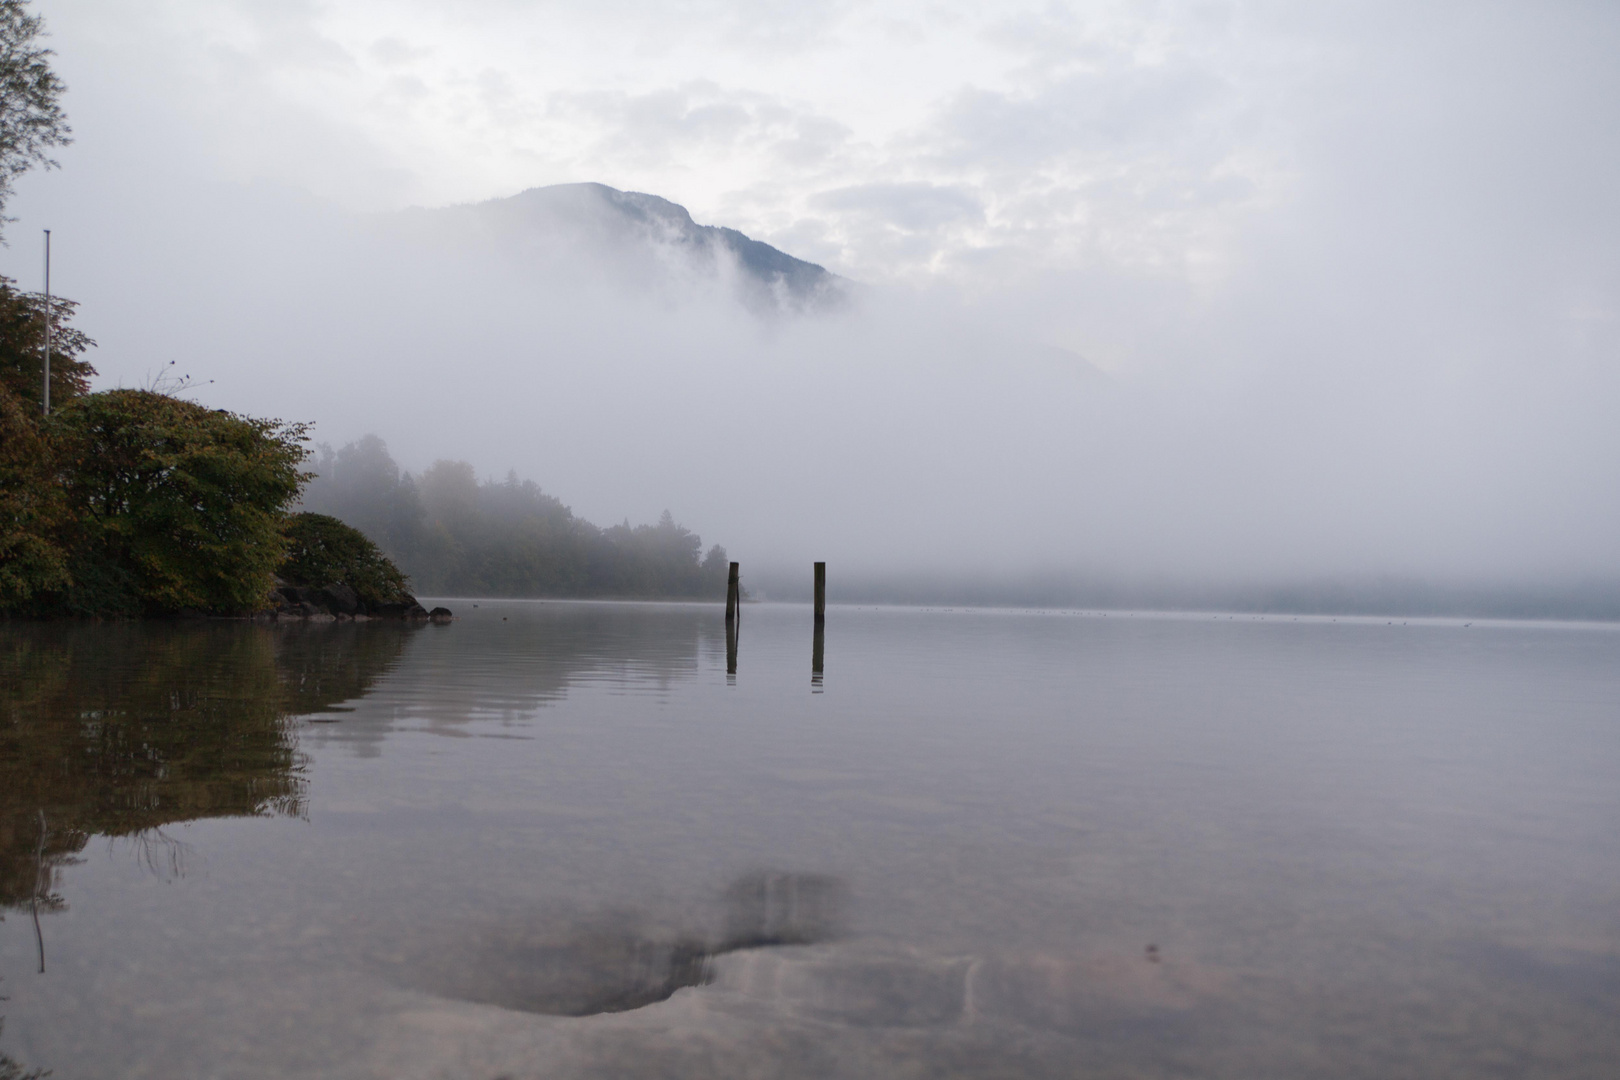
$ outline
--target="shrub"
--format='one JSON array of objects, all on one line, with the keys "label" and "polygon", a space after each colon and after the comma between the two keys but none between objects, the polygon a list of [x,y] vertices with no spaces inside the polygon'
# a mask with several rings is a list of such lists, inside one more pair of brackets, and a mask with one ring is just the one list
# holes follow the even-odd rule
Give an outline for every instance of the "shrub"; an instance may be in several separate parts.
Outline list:
[{"label": "shrub", "polygon": [[0,611],[29,609],[53,592],[64,590],[70,581],[65,536],[70,517],[63,489],[54,474],[52,448],[41,429],[35,409],[0,384]]},{"label": "shrub", "polygon": [[291,584],[319,587],[341,584],[353,589],[361,601],[370,607],[401,602],[406,593],[407,579],[376,545],[361,532],[328,515],[305,512],[292,516],[287,526],[288,554],[279,574]]},{"label": "shrub", "polygon": [[158,614],[190,609],[224,614],[267,607],[275,573],[286,553],[285,514],[306,477],[298,468],[306,457],[306,425],[245,417],[149,391],[117,390],[80,396],[51,417],[48,424],[75,524],[74,553],[68,569],[74,580],[59,607],[74,614]]}]

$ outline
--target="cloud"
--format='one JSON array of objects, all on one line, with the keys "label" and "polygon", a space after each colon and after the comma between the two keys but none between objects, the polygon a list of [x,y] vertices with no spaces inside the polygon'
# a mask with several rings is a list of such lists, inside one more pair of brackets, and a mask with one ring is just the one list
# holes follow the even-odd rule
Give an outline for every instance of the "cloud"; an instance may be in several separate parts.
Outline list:
[{"label": "cloud", "polygon": [[841,188],[817,194],[810,199],[811,206],[856,215],[870,219],[884,226],[911,232],[933,231],[948,225],[983,222],[984,208],[976,196],[961,188],[923,183],[876,183]]},{"label": "cloud", "polygon": [[[144,41],[163,61],[164,84],[145,78],[144,113],[181,117],[222,177],[275,179],[365,210],[486,198],[549,182],[594,179],[676,197],[700,214],[765,236],[839,236],[816,255],[846,259],[845,271],[898,280],[968,266],[986,246],[1025,249],[1039,261],[1073,257],[1072,227],[1133,201],[1145,208],[1134,223],[1120,216],[1108,233],[1122,252],[1125,232],[1150,232],[1153,247],[1187,243],[1199,224],[1171,227],[1164,204],[1213,199],[1218,178],[1250,174],[1264,157],[1214,149],[1233,93],[1191,46],[1165,37],[1162,21],[1070,14],[1040,5],[985,13],[971,5],[748,5],[703,2],[650,10],[638,5],[405,4],[172,3],[140,12],[94,0],[52,22],[85,63],[128,71],[126,41]],[[982,227],[862,249],[871,209],[819,198],[824,192],[899,184],[973,190],[987,211]],[[113,94],[82,104],[115,113],[123,106]]]}]

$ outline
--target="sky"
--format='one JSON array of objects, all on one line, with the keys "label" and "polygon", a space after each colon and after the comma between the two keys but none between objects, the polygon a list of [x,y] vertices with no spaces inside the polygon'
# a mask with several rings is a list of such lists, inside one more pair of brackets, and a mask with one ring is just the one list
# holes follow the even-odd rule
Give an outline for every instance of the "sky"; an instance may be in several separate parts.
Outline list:
[{"label": "sky", "polygon": [[[38,287],[40,228],[53,228],[56,288],[80,302],[104,385],[138,385],[174,359],[209,405],[314,421],[324,442],[377,431],[411,469],[454,456],[495,477],[516,468],[595,521],[653,520],[661,509],[755,561],[831,558],[866,567],[1265,579],[1350,574],[1529,581],[1619,577],[1620,207],[1620,9],[1604,3],[636,3],[41,1],[77,142],[17,186],[0,271]],[[704,292],[652,295],[479,260],[476,252],[378,247],[399,211],[497,199],[535,186],[588,180],[659,195],[862,283],[861,303],[839,316],[764,321]]]}]

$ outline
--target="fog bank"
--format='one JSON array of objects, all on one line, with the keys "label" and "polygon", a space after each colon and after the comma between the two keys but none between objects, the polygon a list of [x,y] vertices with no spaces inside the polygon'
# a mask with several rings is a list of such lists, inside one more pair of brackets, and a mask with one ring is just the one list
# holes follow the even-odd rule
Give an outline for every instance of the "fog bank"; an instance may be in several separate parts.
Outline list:
[{"label": "fog bank", "polygon": [[1149,308],[1132,313],[1164,341],[1155,366],[1105,373],[1079,355],[1039,342],[1037,329],[981,296],[866,285],[843,311],[763,315],[738,300],[726,277],[670,262],[654,281],[624,280],[614,259],[575,245],[528,257],[506,237],[419,230],[413,222],[219,188],[215,204],[190,200],[185,256],[159,277],[120,274],[139,250],[162,250],[163,232],[132,229],[105,271],[74,267],[104,384],[138,382],[170,360],[201,381],[196,396],[211,405],[316,422],[318,439],[337,444],[373,431],[413,470],[441,457],[471,461],[484,476],[516,470],[594,521],[653,520],[664,508],[750,563],[792,565],[823,557],[864,574],[1015,572],[1218,581],[1344,576],[1564,582],[1611,573],[1620,528],[1610,466],[1620,447],[1606,404],[1616,399],[1616,368],[1578,350],[1429,355],[1437,333],[1395,302],[1361,322],[1326,312],[1318,296],[1281,311],[1235,284],[1217,306],[1187,304],[1171,326]]},{"label": "fog bank", "polygon": [[[208,405],[317,423],[317,439],[338,445],[375,432],[412,471],[441,458],[470,461],[483,477],[517,471],[593,522],[653,522],[664,510],[759,573],[790,582],[812,558],[835,563],[839,582],[998,583],[1005,597],[1045,580],[1053,597],[1256,596],[1371,589],[1421,596],[1587,595],[1620,577],[1619,427],[1610,416],[1620,392],[1620,218],[1607,186],[1620,159],[1614,13],[1572,5],[1448,20],[1376,8],[1290,20],[1262,5],[1225,5],[1226,23],[1176,15],[1162,57],[1101,62],[1079,83],[1043,67],[1021,91],[965,88],[913,135],[904,181],[878,187],[783,163],[779,228],[752,203],[711,199],[699,223],[739,226],[855,281],[851,302],[828,310],[775,310],[738,292],[747,269],[670,244],[607,245],[592,230],[480,217],[478,199],[531,185],[486,189],[466,208],[407,210],[352,177],[339,201],[293,161],[300,147],[336,165],[360,160],[339,141],[305,142],[287,124],[263,129],[291,157],[279,173],[221,156],[214,126],[66,12],[54,27],[79,139],[57,172],[23,179],[0,269],[37,286],[37,228],[55,229],[57,291],[79,300],[103,386],[139,384],[173,360]],[[535,181],[600,180],[680,199],[694,174],[602,155],[596,175],[537,164]],[[660,162],[699,161],[705,145],[675,124]],[[201,94],[207,79],[181,64],[175,78]],[[920,583],[891,594],[945,598]]]}]

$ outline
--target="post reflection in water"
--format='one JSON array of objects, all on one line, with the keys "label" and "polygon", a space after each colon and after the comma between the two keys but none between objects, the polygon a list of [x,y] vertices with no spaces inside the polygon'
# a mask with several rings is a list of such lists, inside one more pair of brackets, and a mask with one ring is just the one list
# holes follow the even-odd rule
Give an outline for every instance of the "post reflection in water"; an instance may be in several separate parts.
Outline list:
[{"label": "post reflection in water", "polygon": [[812,693],[821,693],[823,689],[824,649],[824,636],[825,632],[824,623],[819,619],[814,623],[812,661],[812,674],[811,679]]},{"label": "post reflection in water", "polygon": [[739,631],[740,619],[729,619],[726,623],[727,675],[727,685],[735,685],[737,669],[739,644]]}]

